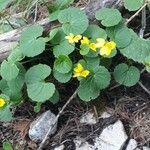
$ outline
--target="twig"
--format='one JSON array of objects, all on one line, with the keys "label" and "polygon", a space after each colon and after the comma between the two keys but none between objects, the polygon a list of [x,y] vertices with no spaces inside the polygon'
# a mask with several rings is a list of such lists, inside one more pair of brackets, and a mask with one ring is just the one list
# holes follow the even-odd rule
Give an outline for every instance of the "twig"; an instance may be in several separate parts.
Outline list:
[{"label": "twig", "polygon": [[138,15],[147,5],[147,3],[145,3],[136,13],[129,18],[125,24],[126,24],[126,25]]},{"label": "twig", "polygon": [[38,11],[37,13],[38,9],[38,1],[35,5],[35,11],[34,15],[35,13],[34,18],[34,22],[36,22],[37,18]]},{"label": "twig", "polygon": [[52,126],[50,127],[42,142],[40,144],[39,148],[36,150],[42,150],[43,147],[45,143],[48,138],[49,135],[51,131],[51,127],[52,129],[57,122],[60,116],[64,110],[72,100],[76,97],[78,91],[78,87],[75,92],[73,94],[68,100],[62,108],[58,114],[53,122]]},{"label": "twig", "polygon": [[139,33],[140,38],[143,38],[144,37],[144,33],[146,28],[146,8],[144,7],[142,11],[142,15],[141,24],[142,26]]},{"label": "twig", "polygon": [[138,83],[146,93],[150,95],[150,91],[139,81]]},{"label": "twig", "polygon": [[110,91],[117,88],[121,86],[120,84],[117,84],[109,88],[109,92]]}]

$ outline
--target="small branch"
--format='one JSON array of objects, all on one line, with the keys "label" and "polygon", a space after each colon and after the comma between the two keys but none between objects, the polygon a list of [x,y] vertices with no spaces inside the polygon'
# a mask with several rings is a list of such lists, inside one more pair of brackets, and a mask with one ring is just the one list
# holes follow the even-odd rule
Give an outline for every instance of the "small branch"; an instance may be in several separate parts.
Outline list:
[{"label": "small branch", "polygon": [[141,24],[142,26],[139,33],[140,38],[143,38],[144,37],[144,33],[146,28],[146,8],[144,7],[142,11],[142,15]]},{"label": "small branch", "polygon": [[141,70],[140,74],[141,72],[141,74],[145,72],[146,68],[145,67]]},{"label": "small branch", "polygon": [[143,10],[147,5],[147,3],[145,3],[136,13],[129,18],[125,24],[126,24],[126,25],[130,22]]},{"label": "small branch", "polygon": [[43,140],[40,144],[39,148],[36,150],[42,150],[43,147],[45,143],[48,138],[49,135],[51,131],[51,127],[52,129],[57,122],[60,116],[68,105],[76,96],[78,91],[78,87],[75,92],[73,94],[68,100],[62,108],[61,110],[56,117],[52,125],[49,129]]},{"label": "small branch", "polygon": [[150,95],[150,91],[139,81],[138,83],[145,92]]}]

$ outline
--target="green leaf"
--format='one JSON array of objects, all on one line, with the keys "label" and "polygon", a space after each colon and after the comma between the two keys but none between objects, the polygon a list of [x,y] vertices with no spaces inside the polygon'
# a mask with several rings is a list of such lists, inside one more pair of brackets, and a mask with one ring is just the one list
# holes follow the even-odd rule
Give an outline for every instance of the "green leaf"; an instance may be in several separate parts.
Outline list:
[{"label": "green leaf", "polygon": [[93,77],[91,76],[86,79],[82,80],[81,79],[80,85],[78,91],[78,96],[79,96],[81,100],[85,101],[89,101],[93,99],[95,99],[99,96],[100,92],[99,88],[98,88],[96,83],[95,85],[95,81]]},{"label": "green leaf", "polygon": [[[9,82],[11,81],[5,82],[7,81],[3,79],[1,80],[0,81],[0,89],[3,94],[4,92],[4,94],[9,96],[11,100],[11,102],[15,103],[13,102],[17,103],[15,102],[20,102],[22,97],[22,95],[21,91],[18,91],[18,88],[16,91],[16,86],[13,90],[13,86],[11,87],[8,86],[8,82]],[[16,84],[15,82],[14,84]]]},{"label": "green leaf", "polygon": [[45,78],[49,76],[51,72],[51,68],[48,66],[43,64],[39,64],[37,65],[36,65],[30,68],[27,72],[25,76],[25,80],[27,84],[27,89],[28,95],[33,101],[40,102],[44,102],[53,96],[53,95],[55,91],[55,85],[52,83],[46,83],[44,80]]},{"label": "green leaf", "polygon": [[61,28],[55,28],[51,30],[49,34],[49,40],[52,40]]},{"label": "green leaf", "polygon": [[88,45],[84,44],[81,44],[80,47],[80,54],[83,55],[87,55],[90,49]]},{"label": "green leaf", "polygon": [[100,57],[99,56],[97,57],[86,57],[85,55],[84,59],[85,59],[87,64],[87,68],[93,72],[95,72],[98,67],[99,67],[100,61]]},{"label": "green leaf", "polygon": [[12,0],[0,0],[0,12],[3,11]]},{"label": "green leaf", "polygon": [[34,83],[37,81],[39,81],[43,80],[50,75],[51,71],[51,68],[48,66],[43,64],[40,64],[36,65],[30,68],[27,72],[25,76],[25,80],[27,84]]},{"label": "green leaf", "polygon": [[78,8],[67,8],[69,9],[62,10],[58,17],[59,22],[63,24],[62,27],[66,35],[67,34],[71,33],[76,34],[82,34],[87,28],[89,24],[88,18],[87,17],[83,11],[82,11]]},{"label": "green leaf", "polygon": [[58,16],[61,11],[62,10],[57,10],[55,11],[51,13],[50,12],[49,19],[50,23],[52,21],[54,21],[58,19]]},{"label": "green leaf", "polygon": [[71,71],[72,67],[72,62],[68,56],[62,55],[60,56],[55,60],[54,65],[54,69],[59,72],[62,73],[67,73]]},{"label": "green leaf", "polygon": [[10,96],[10,90],[7,84],[7,81],[3,79],[1,80],[0,81],[0,89],[3,94]]},{"label": "green leaf", "polygon": [[[52,44],[56,45],[66,40],[65,37],[66,36],[63,30],[61,29],[63,28],[58,28],[58,30],[54,36],[52,37],[51,42]],[[52,36],[52,33],[51,34]],[[53,34],[54,34],[54,33],[53,32]]]},{"label": "green leaf", "polygon": [[25,72],[22,70],[20,70],[18,76],[14,79],[11,80],[7,82],[9,88],[13,93],[20,92],[24,84],[24,80],[25,82],[24,78]]},{"label": "green leaf", "polygon": [[54,5],[50,7],[51,12],[52,11],[49,16],[49,20],[52,21],[54,21],[58,19],[58,16],[62,9],[63,9],[75,1],[73,0],[55,0],[53,4]]},{"label": "green leaf", "polygon": [[58,90],[55,90],[55,92],[51,98],[50,97],[50,101],[54,104],[57,104],[59,100],[59,94]]},{"label": "green leaf", "polygon": [[4,142],[3,145],[3,150],[13,150],[13,148],[10,142]]},{"label": "green leaf", "polygon": [[13,50],[12,51],[10,55],[8,57],[8,61],[14,63],[20,61],[24,58],[24,56],[18,47]]},{"label": "green leaf", "polygon": [[65,83],[69,81],[71,79],[72,75],[72,71],[71,71],[67,73],[61,73],[57,71],[54,69],[53,70],[53,74],[56,80],[57,80],[61,83]]},{"label": "green leaf", "polygon": [[37,25],[34,25],[28,28],[24,31],[23,32],[21,35],[20,42],[20,49],[21,51],[25,56],[32,57],[36,56],[42,53],[45,49],[45,42],[44,38],[37,38],[42,35],[43,31],[43,28],[41,26]]},{"label": "green leaf", "polygon": [[96,25],[89,25],[87,29],[83,34],[84,35],[90,38],[94,39],[98,38],[102,38],[106,39],[107,37],[106,31],[98,26]]},{"label": "green leaf", "polygon": [[136,11],[137,10],[143,5],[144,1],[145,0],[124,0],[124,4],[125,8],[129,10],[130,11]]},{"label": "green leaf", "polygon": [[39,111],[40,113],[42,103],[41,102],[37,102],[36,105],[35,107],[34,105],[34,112],[38,113]]},{"label": "green leaf", "polygon": [[132,37],[130,30],[126,27],[124,27],[122,28],[116,32],[115,38],[115,42],[116,42],[118,48],[125,48],[126,47],[131,43]]},{"label": "green leaf", "polygon": [[45,83],[41,81],[42,82],[38,81],[40,82],[36,82],[31,84],[27,84],[27,88],[28,96],[34,101],[39,102],[43,102],[47,100],[52,97],[55,91],[55,87],[53,83]]},{"label": "green leaf", "polygon": [[150,55],[150,40],[147,40],[137,37],[137,35],[132,35],[133,40],[132,41],[128,46],[122,49],[119,49],[121,53],[129,59],[131,59],[137,62],[142,63],[143,63],[146,57]]},{"label": "green leaf", "polygon": [[58,45],[54,46],[53,51],[53,52],[55,56],[55,57],[59,57],[61,55],[67,55],[71,54],[74,50],[75,49],[75,45],[73,44],[67,43],[69,42],[65,40],[65,41],[62,42]]},{"label": "green leaf", "polygon": [[10,110],[10,106],[8,104],[8,106],[1,108],[0,109],[0,121],[4,122],[8,122],[12,120],[13,118],[12,119],[12,114]]},{"label": "green leaf", "polygon": [[120,84],[127,86],[129,86],[129,87],[134,85],[139,81],[140,75],[140,71],[138,70],[139,69],[133,66],[127,67],[129,66],[123,63],[122,63],[120,64],[119,65],[115,67],[114,73],[114,77],[116,81]]},{"label": "green leaf", "polygon": [[110,74],[106,68],[102,66],[98,66],[100,67],[97,67],[93,75],[83,80],[81,80],[79,88],[78,94],[81,99],[85,101],[89,101],[98,97],[100,93],[100,90],[106,88],[110,83],[110,78],[111,78]]},{"label": "green leaf", "polygon": [[108,86],[110,83],[111,77],[109,72],[104,66],[100,66],[97,68],[97,72],[96,70],[95,73],[93,77],[95,82],[95,83],[99,89],[105,89],[107,86],[108,88]]},{"label": "green leaf", "polygon": [[147,72],[149,72],[150,74],[150,56],[147,56],[144,61],[144,64],[146,68]]},{"label": "green leaf", "polygon": [[85,55],[88,57],[93,57],[93,58],[98,56],[99,54],[98,50],[97,52],[91,50]]},{"label": "green leaf", "polygon": [[101,9],[96,12],[96,16],[95,16],[97,20],[100,20],[102,25],[108,27],[114,26],[120,23],[118,22],[121,22],[122,18],[121,14],[117,9],[109,8],[103,8]]},{"label": "green leaf", "polygon": [[71,4],[75,1],[73,0],[56,0],[54,3],[54,7],[56,10],[61,9],[69,5],[70,4]]},{"label": "green leaf", "polygon": [[1,65],[1,74],[2,78],[8,81],[9,81],[16,78],[19,72],[19,70],[16,64],[14,63],[9,62],[5,60],[4,60]]}]

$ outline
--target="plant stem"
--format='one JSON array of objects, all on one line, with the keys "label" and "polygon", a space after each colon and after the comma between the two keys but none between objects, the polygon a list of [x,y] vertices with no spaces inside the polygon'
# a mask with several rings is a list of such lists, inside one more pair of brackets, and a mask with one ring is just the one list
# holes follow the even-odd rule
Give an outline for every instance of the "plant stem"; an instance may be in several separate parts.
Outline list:
[{"label": "plant stem", "polygon": [[144,7],[142,11],[142,15],[141,24],[142,26],[139,33],[139,35],[142,39],[144,36],[144,32],[146,28],[146,8]]},{"label": "plant stem", "polygon": [[72,100],[76,97],[78,91],[78,87],[73,94],[68,100],[62,108],[56,117],[53,123],[50,127],[42,142],[40,144],[39,148],[36,150],[42,150],[43,147],[45,143],[48,138],[49,134],[50,134],[51,130],[57,122],[60,116],[65,109]]},{"label": "plant stem", "polygon": [[146,93],[150,95],[150,91],[139,81],[138,83]]},{"label": "plant stem", "polygon": [[147,5],[147,3],[145,3],[138,11],[127,20],[125,24],[127,25],[129,23],[142,11]]}]

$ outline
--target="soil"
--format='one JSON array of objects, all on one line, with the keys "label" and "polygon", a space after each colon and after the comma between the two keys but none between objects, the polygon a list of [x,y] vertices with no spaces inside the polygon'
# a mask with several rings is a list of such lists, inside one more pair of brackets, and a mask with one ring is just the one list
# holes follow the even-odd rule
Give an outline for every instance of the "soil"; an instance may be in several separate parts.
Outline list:
[{"label": "soil", "polygon": [[[99,135],[104,128],[109,125],[114,123],[118,118],[123,122],[126,132],[130,138],[133,138],[138,141],[139,147],[150,144],[150,108],[150,96],[138,85],[131,88],[126,88],[122,86],[112,88],[109,88],[103,92],[101,96],[95,100],[89,103],[82,102],[78,97],[73,100],[66,109],[61,116],[58,123],[58,128],[57,133],[48,140],[46,144],[45,150],[49,150],[58,145],[63,144],[65,145],[67,150],[73,150],[75,145],[74,145],[73,141],[75,137],[79,136],[86,140],[92,144],[95,136]],[[53,105],[48,102],[42,106],[42,110],[37,115],[33,110],[33,104],[28,101],[14,109],[14,113],[15,119],[12,123],[0,123],[0,146],[5,141],[10,141],[13,145],[15,150],[18,148],[22,148],[18,150],[23,150],[27,149],[36,150],[39,144],[31,141],[28,137],[28,131],[30,123],[39,115],[49,109],[57,115],[59,109],[64,105],[66,101],[71,95],[74,91],[76,89],[72,87],[73,83],[69,83],[66,87],[61,87],[60,90],[62,92],[62,96],[60,101],[57,105]],[[99,117],[104,110],[113,112],[112,118],[106,119],[99,119],[98,123],[94,125],[84,125],[79,122],[81,115],[87,111],[91,111],[95,113],[95,115]],[[144,73],[141,78],[141,80],[145,86],[150,89],[150,85],[148,85],[150,78],[150,74]]]}]

